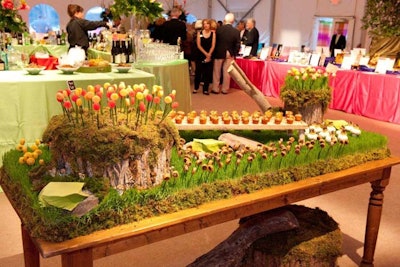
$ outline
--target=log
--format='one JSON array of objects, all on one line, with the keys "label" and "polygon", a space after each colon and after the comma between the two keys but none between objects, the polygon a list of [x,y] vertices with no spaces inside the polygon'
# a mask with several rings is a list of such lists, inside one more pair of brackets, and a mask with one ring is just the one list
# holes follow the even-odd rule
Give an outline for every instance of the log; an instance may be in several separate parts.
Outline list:
[{"label": "log", "polygon": [[232,235],[222,242],[209,252],[201,256],[188,266],[193,267],[209,266],[218,267],[236,267],[240,266],[247,250],[253,242],[266,235],[273,233],[290,230],[298,227],[299,225],[295,216],[289,211],[280,209],[261,213],[242,219],[239,228],[232,233]]},{"label": "log", "polygon": [[295,215],[299,223],[299,227],[293,230],[271,234],[261,238],[253,243],[247,251],[242,263],[241,267],[265,266],[272,267],[299,267],[303,266],[324,267],[332,267],[337,266],[337,258],[342,255],[342,235],[337,223],[324,211],[317,208],[313,209],[307,207],[294,205],[284,207]]},{"label": "log", "polygon": [[248,79],[246,75],[243,71],[237,64],[234,60],[228,68],[228,72],[232,78],[244,92],[246,92],[257,104],[260,108],[262,112],[264,112],[268,110],[272,107],[271,105],[259,89]]},{"label": "log", "polygon": [[246,147],[247,146],[254,150],[258,147],[262,145],[261,143],[256,141],[239,136],[229,133],[222,133],[218,138],[219,141],[223,141],[224,142],[228,145],[232,147],[238,146],[242,146]]}]

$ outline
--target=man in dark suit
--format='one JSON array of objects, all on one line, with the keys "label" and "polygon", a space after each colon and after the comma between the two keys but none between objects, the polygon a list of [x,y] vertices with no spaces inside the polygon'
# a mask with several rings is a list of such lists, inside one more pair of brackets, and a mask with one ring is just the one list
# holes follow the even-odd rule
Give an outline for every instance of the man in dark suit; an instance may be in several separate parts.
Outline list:
[{"label": "man in dark suit", "polygon": [[252,48],[250,54],[252,56],[257,56],[258,47],[259,43],[259,33],[257,29],[256,27],[255,29],[255,21],[253,18],[249,18],[246,22],[246,28],[247,32],[244,37],[244,45],[247,46],[251,46]]},{"label": "man in dark suit", "polygon": [[163,37],[162,39],[164,43],[167,43],[171,45],[177,45],[177,41],[180,36],[181,41],[187,40],[186,39],[186,23],[178,19],[181,14],[181,10],[179,8],[175,7],[171,9],[170,18],[170,19],[163,24]]},{"label": "man in dark suit", "polygon": [[246,22],[244,20],[240,20],[242,21],[239,21],[236,27],[239,31],[240,33],[240,37],[242,44],[244,40],[244,38],[247,32],[246,27]]},{"label": "man in dark suit", "polygon": [[346,46],[346,39],[344,35],[342,33],[342,29],[340,28],[338,28],[336,34],[334,34],[331,40],[330,45],[330,49],[331,57],[333,57],[335,56],[334,52],[336,48],[337,49],[344,50]]},{"label": "man in dark suit", "polygon": [[230,86],[230,77],[227,71],[231,63],[235,57],[238,53],[240,48],[240,32],[235,28],[232,25],[234,21],[234,16],[232,13],[228,13],[225,15],[224,24],[217,28],[216,35],[216,44],[213,56],[214,56],[213,83],[212,93],[217,94],[220,92],[219,87],[219,83],[221,75],[221,68],[222,70],[222,82],[221,91],[223,94],[227,94],[229,90]]}]

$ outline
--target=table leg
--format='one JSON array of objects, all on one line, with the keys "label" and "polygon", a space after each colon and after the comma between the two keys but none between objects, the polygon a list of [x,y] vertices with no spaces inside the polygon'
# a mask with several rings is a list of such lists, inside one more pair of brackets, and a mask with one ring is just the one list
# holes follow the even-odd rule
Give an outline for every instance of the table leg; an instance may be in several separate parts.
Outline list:
[{"label": "table leg", "polygon": [[373,262],[376,245],[380,223],[381,216],[384,196],[383,192],[389,183],[391,168],[389,168],[384,170],[382,179],[377,181],[371,182],[372,191],[370,195],[369,205],[368,209],[366,230],[365,234],[364,247],[364,251],[362,260],[359,266],[366,267],[372,267],[374,266]]},{"label": "table leg", "polygon": [[85,248],[87,249],[83,249],[76,251],[68,253],[62,254],[61,258],[62,260],[62,267],[93,267],[93,256],[92,249],[90,248]]},{"label": "table leg", "polygon": [[22,239],[23,243],[24,259],[25,267],[40,267],[40,259],[39,252],[36,247],[31,238],[29,233],[22,224],[21,227]]}]

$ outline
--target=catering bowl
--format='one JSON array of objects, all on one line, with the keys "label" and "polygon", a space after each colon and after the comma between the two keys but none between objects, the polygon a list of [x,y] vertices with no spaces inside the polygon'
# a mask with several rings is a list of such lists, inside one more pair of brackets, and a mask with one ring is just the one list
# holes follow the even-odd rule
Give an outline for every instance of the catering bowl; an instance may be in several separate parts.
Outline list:
[{"label": "catering bowl", "polygon": [[79,69],[79,66],[62,65],[57,65],[56,67],[57,69],[62,71],[63,74],[72,74]]},{"label": "catering bowl", "polygon": [[32,67],[27,66],[29,67],[24,67],[24,70],[27,71],[28,74],[33,75],[37,75],[43,70],[47,67],[43,66],[40,66]]},{"label": "catering bowl", "polygon": [[119,72],[121,73],[125,73],[129,72],[132,68],[132,64],[126,63],[122,64],[114,64],[113,67],[115,69]]}]

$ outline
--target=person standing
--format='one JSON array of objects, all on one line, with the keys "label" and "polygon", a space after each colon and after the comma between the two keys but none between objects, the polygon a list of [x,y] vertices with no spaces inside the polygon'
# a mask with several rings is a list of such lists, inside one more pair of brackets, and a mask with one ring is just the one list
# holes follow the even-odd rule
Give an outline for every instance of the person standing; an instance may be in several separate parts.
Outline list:
[{"label": "person standing", "polygon": [[170,13],[170,19],[166,21],[163,25],[163,37],[162,39],[164,43],[167,43],[171,45],[177,45],[178,39],[179,37],[181,41],[185,41],[187,37],[186,30],[186,23],[178,19],[181,14],[181,10],[177,7],[173,7]]},{"label": "person standing", "polygon": [[216,44],[215,49],[213,54],[214,58],[213,80],[213,84],[212,93],[219,94],[219,83],[221,76],[221,68],[222,70],[222,80],[221,91],[223,94],[227,94],[229,90],[230,82],[230,77],[227,71],[231,63],[235,57],[238,53],[240,48],[240,32],[235,28],[232,25],[234,21],[234,13],[228,13],[225,15],[224,24],[217,28],[216,35]]},{"label": "person standing", "polygon": [[245,37],[247,32],[246,28],[246,24],[244,20],[240,20],[242,21],[239,21],[236,27],[239,30],[240,34],[240,39],[243,44],[244,38]]},{"label": "person standing", "polygon": [[346,46],[346,39],[344,35],[343,34],[343,30],[340,28],[338,28],[336,32],[337,33],[333,35],[330,44],[330,48],[331,57],[335,57],[335,49],[337,49],[344,50]]},{"label": "person standing", "polygon": [[89,40],[88,31],[94,30],[100,27],[104,27],[108,28],[112,27],[107,22],[103,21],[91,21],[83,19],[84,15],[84,10],[81,6],[74,4],[69,4],[67,8],[67,12],[70,17],[70,20],[67,25],[66,28],[68,36],[69,49],[79,45],[87,54],[87,50],[89,47]]},{"label": "person standing", "polygon": [[246,29],[247,31],[244,37],[244,41],[243,42],[245,46],[251,46],[252,49],[251,50],[250,55],[256,57],[257,55],[258,48],[259,42],[259,33],[256,27],[255,26],[256,21],[252,18],[248,18],[246,22]]},{"label": "person standing", "polygon": [[216,41],[216,37],[215,32],[211,30],[211,21],[207,19],[202,20],[203,28],[197,35],[196,41],[197,47],[197,52],[195,58],[196,65],[195,70],[194,89],[193,93],[197,93],[201,82],[203,82],[203,94],[209,95],[209,86],[212,81],[213,71],[213,66],[212,55],[215,48]]}]

